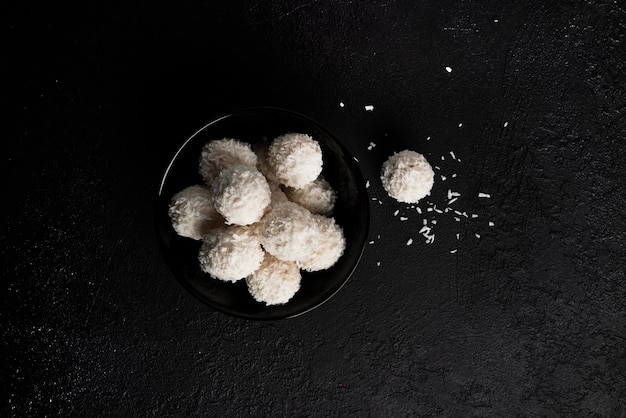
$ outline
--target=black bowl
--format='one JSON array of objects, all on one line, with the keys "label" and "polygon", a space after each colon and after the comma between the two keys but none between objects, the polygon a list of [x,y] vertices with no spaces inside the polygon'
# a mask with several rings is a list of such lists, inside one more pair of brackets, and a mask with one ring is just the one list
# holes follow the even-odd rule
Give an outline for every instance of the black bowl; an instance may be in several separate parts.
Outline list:
[{"label": "black bowl", "polygon": [[[353,158],[328,130],[309,118],[290,111],[273,108],[252,108],[234,112],[216,119],[202,128],[185,141],[172,159],[163,177],[156,204],[156,226],[161,249],[168,265],[176,277],[185,288],[207,305],[226,313],[249,319],[275,319],[291,317],[304,313],[320,305],[336,293],[350,277],[360,259],[368,233],[369,221],[369,203],[363,177]],[[296,132],[309,134],[320,143],[324,164],[322,174],[338,194],[332,217],[343,229],[346,240],[345,252],[335,265],[329,269],[312,273],[302,272],[301,288],[289,302],[283,305],[269,306],[255,301],[248,292],[245,279],[231,284],[213,278],[200,270],[198,259],[200,241],[178,236],[173,229],[168,214],[168,209],[172,196],[189,185],[204,184],[197,170],[202,147],[209,141],[226,137],[239,139],[253,144],[260,141],[272,139],[287,132]]]}]

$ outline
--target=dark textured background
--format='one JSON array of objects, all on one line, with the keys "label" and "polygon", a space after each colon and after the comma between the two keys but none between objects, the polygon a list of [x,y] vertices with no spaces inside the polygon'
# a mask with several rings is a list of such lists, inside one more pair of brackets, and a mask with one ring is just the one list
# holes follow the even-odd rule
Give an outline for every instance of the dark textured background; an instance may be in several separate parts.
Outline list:
[{"label": "dark textured background", "polygon": [[[443,416],[626,416],[626,259],[625,160],[626,138],[625,5],[617,0],[536,2],[280,0],[274,1],[111,2],[74,7],[9,2],[0,9],[3,134],[3,224],[0,232],[2,269],[0,416],[345,416],[358,417]],[[364,176],[370,180],[371,208],[371,244],[350,282],[327,304],[299,318],[276,322],[249,322],[211,311],[183,290],[167,269],[157,249],[151,211],[160,177],[170,156],[186,137],[217,114],[247,105],[275,105],[302,112],[327,125],[359,160]],[[378,179],[379,166],[391,151],[406,147],[423,152],[449,180],[436,182],[431,201],[444,208],[447,188],[463,193],[456,206],[480,217],[455,222],[451,214],[436,214],[436,242],[428,246],[418,233],[423,217],[386,197]],[[392,215],[396,209],[408,215],[405,222]],[[477,192],[491,193],[492,199],[477,199]],[[451,161],[449,150],[463,161]]]}]

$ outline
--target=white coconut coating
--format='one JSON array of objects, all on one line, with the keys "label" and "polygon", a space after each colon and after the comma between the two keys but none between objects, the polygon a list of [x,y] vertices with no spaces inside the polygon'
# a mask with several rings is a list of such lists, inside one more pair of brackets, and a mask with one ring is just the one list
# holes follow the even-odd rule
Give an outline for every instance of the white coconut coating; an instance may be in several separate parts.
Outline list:
[{"label": "white coconut coating", "polygon": [[424,156],[414,151],[406,150],[393,155],[383,164],[381,172],[381,179],[384,188],[390,196],[400,202],[409,203],[416,203],[421,199],[430,193],[432,187],[434,182],[434,173],[430,165]]},{"label": "white coconut coating", "polygon": [[314,215],[315,222],[316,240],[315,244],[307,259],[303,261],[298,262],[299,267],[307,271],[316,271],[328,269],[336,263],[343,254],[346,244],[343,231],[333,218],[318,215]]},{"label": "white coconut coating", "polygon": [[245,279],[250,293],[256,301],[266,303],[266,305],[272,305],[283,304],[289,301],[300,288],[301,276],[300,271],[295,262],[283,261],[267,253],[260,267]]},{"label": "white coconut coating", "polygon": [[198,240],[210,230],[223,224],[224,220],[214,207],[211,190],[206,187],[198,185],[194,185],[186,188],[173,196],[168,211],[173,227],[177,234],[186,237]]},{"label": "white coconut coating", "polygon": [[242,165],[238,165],[222,170],[212,183],[213,201],[216,211],[223,216],[227,224],[250,225],[260,220],[271,200],[271,191],[268,183],[264,176],[253,167]]},{"label": "white coconut coating", "polygon": [[318,177],[316,180],[298,189],[289,187],[285,189],[286,198],[300,205],[315,214],[321,214],[326,215],[332,213],[336,198],[336,194],[328,182],[323,177]]},{"label": "white coconut coating", "polygon": [[259,229],[259,237],[265,250],[276,257],[284,261],[302,261],[306,260],[314,247],[316,239],[316,233],[315,220],[312,214],[307,210],[292,202],[286,202],[275,205],[264,219]]},{"label": "white coconut coating", "polygon": [[322,154],[320,144],[307,134],[289,133],[278,137],[270,144],[268,155],[268,163],[276,177],[281,183],[289,187],[300,188],[313,181],[318,177],[322,169]]},{"label": "white coconut coating", "polygon": [[236,139],[229,138],[225,138],[208,142],[202,149],[199,165],[199,171],[208,186],[210,186],[219,173],[226,168],[236,165],[245,165],[255,167],[257,162],[257,156],[252,150],[250,144],[244,142]]},{"label": "white coconut coating", "polygon": [[256,166],[259,171],[265,176],[267,180],[270,185],[275,184],[279,184],[280,182],[277,178],[272,168],[269,164],[269,144],[265,141],[256,143],[252,146],[252,150],[256,153],[257,157],[257,162]]},{"label": "white coconut coating", "polygon": [[258,269],[265,257],[259,241],[246,227],[234,226],[213,229],[203,237],[203,243],[199,252],[199,262],[202,270],[217,279],[229,282],[234,282],[246,277]]}]

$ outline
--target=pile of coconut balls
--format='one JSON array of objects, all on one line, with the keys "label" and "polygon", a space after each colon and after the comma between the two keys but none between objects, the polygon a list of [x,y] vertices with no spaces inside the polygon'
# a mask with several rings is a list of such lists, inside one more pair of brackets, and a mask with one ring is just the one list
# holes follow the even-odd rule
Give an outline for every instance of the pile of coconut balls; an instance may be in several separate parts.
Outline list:
[{"label": "pile of coconut balls", "polygon": [[200,269],[216,279],[229,282],[244,280],[254,300],[270,305],[284,304],[290,300],[300,288],[301,270],[310,272],[328,269],[335,264],[344,252],[345,240],[342,229],[331,216],[337,195],[321,174],[323,165],[321,148],[318,142],[307,134],[288,133],[274,139],[271,143],[260,143],[254,147],[240,140],[227,138],[211,141],[204,146],[200,157],[199,170],[205,184],[189,186],[172,197],[169,214],[174,230],[181,236],[203,241],[199,253]]}]

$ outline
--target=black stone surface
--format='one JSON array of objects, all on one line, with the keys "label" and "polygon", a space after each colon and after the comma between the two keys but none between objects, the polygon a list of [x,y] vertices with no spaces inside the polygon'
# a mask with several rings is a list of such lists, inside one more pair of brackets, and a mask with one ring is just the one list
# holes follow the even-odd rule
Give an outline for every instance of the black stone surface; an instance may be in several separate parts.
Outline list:
[{"label": "black stone surface", "polygon": [[[279,1],[109,2],[71,7],[53,3],[12,2],[1,7],[3,151],[3,224],[0,233],[2,269],[0,412],[2,416],[314,416],[359,417],[446,416],[462,417],[539,416],[626,417],[626,258],[625,161],[626,135],[625,8],[621,1],[315,1]],[[265,322],[243,321],[208,309],[186,292],[169,273],[156,245],[152,208],[164,166],[184,139],[217,114],[249,105],[281,106],[306,114],[326,125],[359,160],[372,200],[371,241],[352,279],[337,295],[317,310],[292,320]],[[445,209],[448,188],[462,194],[454,206],[469,215],[455,222],[453,213],[417,212],[386,197],[378,178],[380,165],[392,151],[406,148],[422,151],[440,170],[430,201]],[[426,244],[419,232],[423,218],[436,219],[434,244]]]}]

